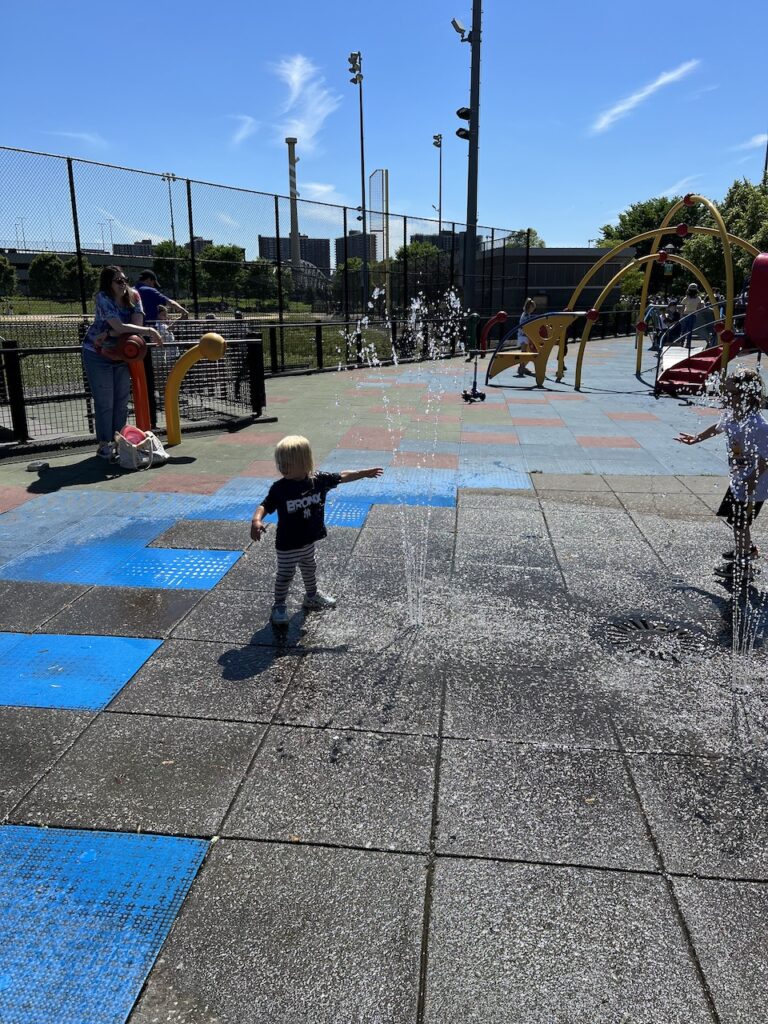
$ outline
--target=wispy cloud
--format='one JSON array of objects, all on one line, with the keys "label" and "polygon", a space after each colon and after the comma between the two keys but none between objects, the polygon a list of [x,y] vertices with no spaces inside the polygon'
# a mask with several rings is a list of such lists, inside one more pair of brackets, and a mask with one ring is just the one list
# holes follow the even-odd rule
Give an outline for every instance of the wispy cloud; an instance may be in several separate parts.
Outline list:
[{"label": "wispy cloud", "polygon": [[598,134],[608,130],[617,121],[624,117],[661,89],[682,79],[699,66],[700,61],[696,59],[685,62],[673,70],[663,72],[654,80],[639,90],[618,102],[600,114],[591,125],[591,134]]},{"label": "wispy cloud", "polygon": [[695,174],[683,178],[676,182],[668,188],[660,192],[659,195],[668,198],[677,195],[684,195],[687,191],[687,186],[693,182],[701,178],[703,174]]},{"label": "wispy cloud", "polygon": [[87,132],[55,131],[48,131],[46,134],[57,137],[66,138],[75,141],[81,142],[87,145],[100,148],[107,145],[106,140],[97,133]]},{"label": "wispy cloud", "polygon": [[228,118],[238,122],[238,126],[233,135],[230,141],[232,145],[238,146],[249,137],[254,134],[258,127],[258,122],[252,116],[244,114],[230,114]]},{"label": "wispy cloud", "polygon": [[240,223],[225,212],[218,211],[215,216],[221,224],[230,227],[241,227]]},{"label": "wispy cloud", "polygon": [[765,147],[768,142],[768,133],[755,134],[747,141],[741,144],[731,147],[732,151],[737,151],[757,149]]},{"label": "wispy cloud", "polygon": [[167,235],[154,233],[144,228],[139,229],[127,224],[118,218],[114,216],[113,212],[103,207],[97,207],[97,211],[104,221],[111,221],[111,227],[118,243],[122,242],[126,238],[130,241],[137,241],[149,238],[154,244],[167,238]]},{"label": "wispy cloud", "polygon": [[[335,207],[340,206],[351,206],[349,199],[338,191],[335,185],[327,183],[313,182],[302,182],[301,191],[301,199],[312,200],[316,203],[334,204],[326,206],[316,205],[302,207],[301,212],[302,219],[332,225],[341,231],[341,224],[340,211]],[[350,226],[355,226],[352,222]]]},{"label": "wispy cloud", "polygon": [[711,85],[704,86],[692,92],[684,98],[688,101],[694,101],[720,88],[719,84],[709,84]]},{"label": "wispy cloud", "polygon": [[273,66],[273,71],[288,87],[288,96],[283,108],[284,118],[277,127],[281,141],[285,137],[296,137],[304,151],[314,150],[316,139],[326,120],[340,106],[341,98],[328,89],[318,67],[302,54],[283,59]]}]

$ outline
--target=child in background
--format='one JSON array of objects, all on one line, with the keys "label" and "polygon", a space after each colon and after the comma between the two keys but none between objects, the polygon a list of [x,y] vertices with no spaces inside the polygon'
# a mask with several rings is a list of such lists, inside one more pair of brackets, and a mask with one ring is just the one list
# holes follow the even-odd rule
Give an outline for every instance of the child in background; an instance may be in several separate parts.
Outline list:
[{"label": "child in background", "polygon": [[264,516],[276,511],[278,516],[276,535],[277,565],[274,600],[270,621],[276,626],[286,626],[289,621],[286,605],[289,589],[297,568],[300,568],[306,592],[303,603],[305,610],[318,610],[335,607],[336,599],[317,590],[315,543],[328,535],[323,518],[327,492],[341,484],[368,477],[373,478],[381,476],[384,470],[379,467],[336,473],[315,472],[310,444],[304,436],[292,435],[282,439],[275,449],[275,464],[282,478],[271,485],[267,496],[255,512],[251,524],[251,537],[257,542],[266,530],[263,520]]},{"label": "child in background", "polygon": [[731,480],[729,488],[716,514],[726,519],[734,532],[734,550],[722,553],[728,564],[715,570],[716,574],[724,577],[750,581],[754,574],[753,562],[759,557],[759,551],[751,542],[750,527],[760,512],[768,491],[768,423],[760,413],[763,403],[763,383],[758,370],[750,368],[742,368],[726,379],[723,390],[724,411],[719,420],[698,435],[680,434],[676,440],[686,444],[696,444],[720,433],[726,433]]}]

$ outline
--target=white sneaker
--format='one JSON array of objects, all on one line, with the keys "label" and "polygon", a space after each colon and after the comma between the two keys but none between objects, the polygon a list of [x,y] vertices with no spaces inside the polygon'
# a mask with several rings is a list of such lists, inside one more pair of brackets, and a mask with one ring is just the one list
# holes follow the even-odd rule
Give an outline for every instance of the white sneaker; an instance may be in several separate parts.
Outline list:
[{"label": "white sneaker", "polygon": [[289,623],[289,618],[286,607],[285,605],[279,605],[275,604],[272,608],[270,619],[271,623],[276,626],[287,626]]},{"label": "white sneaker", "polygon": [[335,598],[318,591],[313,595],[305,595],[302,607],[306,610],[323,610],[336,607],[337,602]]}]

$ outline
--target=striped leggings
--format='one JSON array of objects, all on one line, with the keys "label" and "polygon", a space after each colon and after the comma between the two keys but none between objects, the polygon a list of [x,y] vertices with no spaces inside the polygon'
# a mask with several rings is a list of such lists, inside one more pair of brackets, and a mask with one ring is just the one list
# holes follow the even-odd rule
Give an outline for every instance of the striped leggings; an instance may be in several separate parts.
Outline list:
[{"label": "striped leggings", "polygon": [[275,604],[282,605],[286,603],[290,585],[294,577],[297,567],[300,569],[307,594],[311,596],[317,592],[315,542],[300,548],[282,551],[277,549],[277,571],[275,585]]}]

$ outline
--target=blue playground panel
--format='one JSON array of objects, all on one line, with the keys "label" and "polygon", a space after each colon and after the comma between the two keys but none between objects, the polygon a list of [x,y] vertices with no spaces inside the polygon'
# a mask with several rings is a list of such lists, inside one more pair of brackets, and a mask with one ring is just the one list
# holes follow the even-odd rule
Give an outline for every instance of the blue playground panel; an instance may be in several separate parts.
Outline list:
[{"label": "blue playground panel", "polygon": [[78,635],[0,633],[0,705],[95,711],[104,708],[161,644],[162,640]]},{"label": "blue playground panel", "polygon": [[336,499],[329,497],[325,507],[325,522],[327,526],[336,526],[360,528],[364,525],[371,506],[370,501],[341,498]]},{"label": "blue playground panel", "polygon": [[345,449],[334,449],[323,461],[319,468],[326,472],[340,472],[344,470],[352,470],[377,466],[385,467],[390,466],[394,458],[394,451],[390,450],[385,451],[361,449]]},{"label": "blue playground panel", "polygon": [[208,850],[208,841],[160,836],[3,826],[0,833],[0,1022],[13,1024],[124,1024]]},{"label": "blue playground panel", "polygon": [[220,497],[211,496],[205,505],[190,512],[185,518],[192,520],[219,520],[250,521],[257,506],[255,498],[246,500],[240,497],[232,495],[224,495]]},{"label": "blue playground panel", "polygon": [[483,466],[471,465],[465,468],[460,468],[458,475],[458,488],[483,489],[495,488],[500,489],[533,489],[530,477],[526,472],[493,465]]},{"label": "blue playground panel", "polygon": [[213,588],[241,556],[241,552],[188,549],[145,548],[134,552],[123,561],[110,567],[91,582],[96,584],[126,587],[156,588],[176,590],[207,590]]}]

